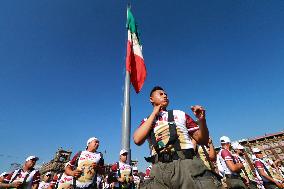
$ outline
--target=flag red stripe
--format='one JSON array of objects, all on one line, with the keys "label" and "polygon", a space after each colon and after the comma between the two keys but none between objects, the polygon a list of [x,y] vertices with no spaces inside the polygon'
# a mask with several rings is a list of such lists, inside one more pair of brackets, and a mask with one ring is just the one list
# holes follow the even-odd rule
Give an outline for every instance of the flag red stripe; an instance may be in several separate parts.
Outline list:
[{"label": "flag red stripe", "polygon": [[133,51],[132,44],[130,41],[128,41],[127,46],[126,68],[126,69],[130,74],[130,80],[137,94],[138,93],[139,93],[142,88],[143,85],[146,78],[146,67],[144,63],[144,59],[142,57],[135,55]]}]

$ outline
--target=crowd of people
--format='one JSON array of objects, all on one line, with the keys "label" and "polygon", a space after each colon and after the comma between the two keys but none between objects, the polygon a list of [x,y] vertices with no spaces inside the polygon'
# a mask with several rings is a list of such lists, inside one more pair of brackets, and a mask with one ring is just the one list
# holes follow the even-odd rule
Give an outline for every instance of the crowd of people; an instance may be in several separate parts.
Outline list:
[{"label": "crowd of people", "polygon": [[77,152],[71,160],[65,165],[65,169],[61,172],[55,173],[48,172],[41,176],[39,170],[33,169],[39,157],[33,156],[27,157],[21,169],[18,169],[10,173],[2,173],[0,176],[0,188],[37,189],[109,189],[113,188],[122,189],[202,189],[206,188],[211,189],[219,188],[236,189],[273,189],[284,188],[284,168],[280,160],[273,161],[264,155],[260,148],[252,148],[252,155],[249,159],[250,154],[246,153],[245,148],[237,142],[231,142],[230,138],[223,135],[220,139],[221,148],[217,152],[209,135],[209,131],[207,126],[205,109],[199,105],[192,106],[191,109],[196,118],[196,121],[183,111],[177,110],[168,110],[169,98],[163,88],[155,86],[150,93],[150,101],[153,107],[152,113],[142,120],[141,124],[136,129],[133,136],[134,143],[139,146],[148,141],[150,149],[150,156],[145,158],[149,165],[144,176],[139,175],[137,167],[127,164],[128,150],[122,149],[119,154],[119,161],[113,164],[109,172],[105,172],[103,155],[98,150],[100,142],[98,138],[94,137],[88,139],[84,150]]}]

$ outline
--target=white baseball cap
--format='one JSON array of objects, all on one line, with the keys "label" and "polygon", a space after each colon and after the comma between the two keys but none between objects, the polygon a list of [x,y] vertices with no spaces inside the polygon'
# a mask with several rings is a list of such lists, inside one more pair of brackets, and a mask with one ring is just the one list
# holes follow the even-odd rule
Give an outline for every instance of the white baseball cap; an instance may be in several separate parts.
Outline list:
[{"label": "white baseball cap", "polygon": [[244,147],[240,144],[238,142],[234,142],[233,144],[232,142],[232,148],[235,150],[239,149],[240,150],[244,149]]},{"label": "white baseball cap", "polygon": [[37,160],[35,161],[39,160],[39,158],[35,156],[30,156],[28,157],[27,157],[25,161],[28,162],[26,161],[33,160]]},{"label": "white baseball cap", "polygon": [[137,167],[133,167],[132,171],[133,170],[134,171],[138,171],[138,168]]},{"label": "white baseball cap", "polygon": [[262,151],[258,148],[256,147],[254,148],[252,148],[252,152],[254,153],[258,153]]},{"label": "white baseball cap", "polygon": [[128,153],[128,151],[124,149],[123,148],[120,152],[120,155],[127,153]]},{"label": "white baseball cap", "polygon": [[230,138],[226,136],[222,136],[221,138],[220,136],[220,140],[221,144],[230,143],[231,143],[231,142]]},{"label": "white baseball cap", "polygon": [[87,140],[87,144],[86,144],[88,147],[89,143],[90,143],[94,140],[100,141],[97,139],[99,138],[93,137],[92,137]]},{"label": "white baseball cap", "polygon": [[46,176],[51,175],[51,172],[49,171],[45,173]]}]

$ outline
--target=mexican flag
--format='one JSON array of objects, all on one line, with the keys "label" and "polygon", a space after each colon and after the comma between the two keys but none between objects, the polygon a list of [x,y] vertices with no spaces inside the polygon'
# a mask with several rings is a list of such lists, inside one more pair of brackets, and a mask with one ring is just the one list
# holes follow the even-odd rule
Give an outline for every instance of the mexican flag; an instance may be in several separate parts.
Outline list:
[{"label": "mexican flag", "polygon": [[127,10],[127,21],[128,37],[127,48],[126,65],[126,69],[130,74],[130,80],[137,94],[140,92],[146,78],[146,69],[142,53],[142,47],[140,42],[136,23],[132,13],[131,12],[129,7]]}]

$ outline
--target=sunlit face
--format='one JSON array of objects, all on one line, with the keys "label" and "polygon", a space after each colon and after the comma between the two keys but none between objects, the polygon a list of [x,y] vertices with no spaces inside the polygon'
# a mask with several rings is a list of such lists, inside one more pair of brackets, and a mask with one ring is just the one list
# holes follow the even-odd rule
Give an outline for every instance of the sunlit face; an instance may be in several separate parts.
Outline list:
[{"label": "sunlit face", "polygon": [[93,151],[93,152],[97,150],[99,147],[99,141],[97,140],[92,140],[88,145],[88,149],[89,151]]},{"label": "sunlit face", "polygon": [[30,169],[34,167],[36,163],[36,159],[33,159],[26,161],[25,164],[28,169]]},{"label": "sunlit face", "polygon": [[125,154],[120,155],[120,161],[125,163],[126,162],[128,153],[123,153]]},{"label": "sunlit face", "polygon": [[254,154],[256,155],[255,156],[258,158],[262,159],[263,157],[263,156],[262,152],[258,152]]},{"label": "sunlit face", "polygon": [[231,143],[221,143],[221,145],[223,149],[232,150]]},{"label": "sunlit face", "polygon": [[281,161],[277,161],[276,166],[281,166],[281,164],[282,166]]},{"label": "sunlit face", "polygon": [[167,95],[165,91],[161,90],[157,90],[153,92],[150,98],[150,101],[154,106],[161,105],[164,107],[167,107],[169,103],[169,100]]}]

